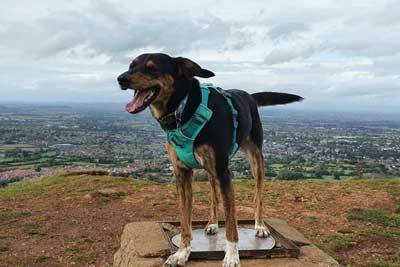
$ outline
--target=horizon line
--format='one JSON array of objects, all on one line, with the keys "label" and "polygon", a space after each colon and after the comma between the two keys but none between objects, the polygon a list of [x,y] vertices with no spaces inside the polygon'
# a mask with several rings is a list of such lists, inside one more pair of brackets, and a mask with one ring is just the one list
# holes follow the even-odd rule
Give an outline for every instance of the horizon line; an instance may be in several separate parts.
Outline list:
[{"label": "horizon line", "polygon": [[[276,105],[278,106],[259,107],[259,111],[268,109],[271,110],[287,109],[285,110],[296,110],[308,112],[327,112],[350,113],[364,113],[371,114],[369,113],[380,114],[391,114],[396,115],[400,114],[400,111],[377,108],[372,109],[370,108],[365,108],[343,109],[333,108],[311,107],[306,107],[302,106],[300,107],[293,105]],[[80,105],[87,104],[91,105],[100,104],[118,104],[125,105],[125,102],[121,102],[113,101],[114,102],[106,101],[45,101],[9,101],[4,101],[0,100],[0,105],[8,105],[12,104],[23,105],[23,104],[35,106],[36,105],[47,105],[51,106],[64,105]]]}]

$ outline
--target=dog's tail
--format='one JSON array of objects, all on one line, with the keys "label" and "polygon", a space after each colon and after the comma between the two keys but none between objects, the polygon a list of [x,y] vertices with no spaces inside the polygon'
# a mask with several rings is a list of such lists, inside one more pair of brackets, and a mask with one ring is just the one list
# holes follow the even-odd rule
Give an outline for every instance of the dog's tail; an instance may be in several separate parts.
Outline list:
[{"label": "dog's tail", "polygon": [[303,97],[296,95],[284,93],[272,92],[261,92],[257,93],[254,93],[250,95],[256,100],[257,106],[268,106],[275,105],[286,104],[303,100]]}]

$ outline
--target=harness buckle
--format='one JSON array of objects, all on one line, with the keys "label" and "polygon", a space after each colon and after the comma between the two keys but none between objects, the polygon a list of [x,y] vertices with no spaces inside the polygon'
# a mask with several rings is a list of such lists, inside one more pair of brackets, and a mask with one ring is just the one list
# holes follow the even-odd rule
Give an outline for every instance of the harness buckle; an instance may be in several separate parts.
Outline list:
[{"label": "harness buckle", "polygon": [[181,120],[181,115],[182,113],[175,111],[175,118],[177,129],[181,127],[182,119]]},{"label": "harness buckle", "polygon": [[181,102],[178,107],[175,111],[175,119],[177,128],[179,128],[181,127],[182,119],[182,114],[185,108],[188,98],[188,96],[185,96],[184,99],[181,100]]}]

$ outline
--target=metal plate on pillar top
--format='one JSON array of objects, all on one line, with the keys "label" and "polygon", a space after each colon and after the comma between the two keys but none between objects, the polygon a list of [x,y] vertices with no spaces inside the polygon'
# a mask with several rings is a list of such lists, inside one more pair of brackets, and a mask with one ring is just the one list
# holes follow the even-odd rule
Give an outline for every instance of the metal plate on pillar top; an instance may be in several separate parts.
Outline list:
[{"label": "metal plate on pillar top", "polygon": [[[211,235],[207,235],[203,229],[195,229],[192,231],[191,252],[217,251],[224,251],[226,246],[225,228],[219,228],[217,234]],[[238,228],[239,241],[238,245],[239,251],[252,250],[269,250],[274,248],[275,244],[275,239],[271,235],[266,238],[259,238],[255,236],[255,230],[246,228]],[[181,235],[179,234],[172,237],[172,243],[178,247],[181,239]]]}]

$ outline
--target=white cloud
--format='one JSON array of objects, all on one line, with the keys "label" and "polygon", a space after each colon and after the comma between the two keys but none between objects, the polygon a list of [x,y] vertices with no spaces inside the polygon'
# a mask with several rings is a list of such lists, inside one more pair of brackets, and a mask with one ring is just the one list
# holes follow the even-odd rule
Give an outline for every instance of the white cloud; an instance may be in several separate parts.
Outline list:
[{"label": "white cloud", "polygon": [[298,93],[307,98],[301,105],[314,107],[339,106],[349,102],[355,108],[368,107],[376,109],[395,107],[400,103],[399,71],[400,57],[400,18],[395,0],[381,1],[366,0],[270,1],[215,1],[183,2],[175,0],[145,2],[131,1],[92,0],[61,2],[42,0],[35,1],[21,0],[17,1],[5,0],[0,13],[0,87],[2,100],[18,100],[22,98],[34,101],[70,100],[83,101],[119,101],[127,98],[125,93],[118,91],[114,78],[127,67],[130,58],[144,51],[158,51],[190,57],[218,74],[211,81],[223,86],[241,88],[251,91],[270,90]]}]

